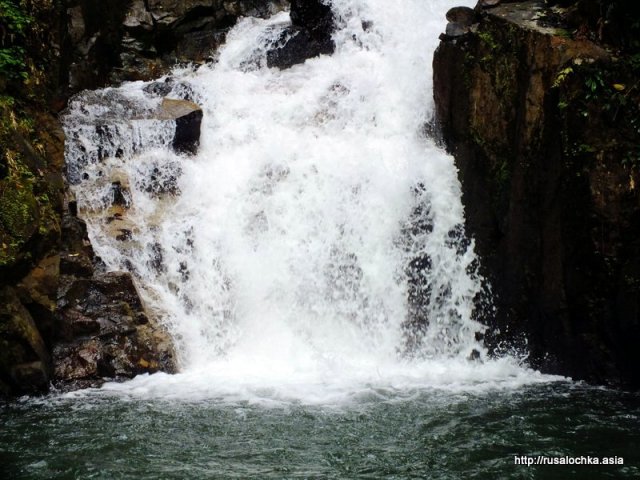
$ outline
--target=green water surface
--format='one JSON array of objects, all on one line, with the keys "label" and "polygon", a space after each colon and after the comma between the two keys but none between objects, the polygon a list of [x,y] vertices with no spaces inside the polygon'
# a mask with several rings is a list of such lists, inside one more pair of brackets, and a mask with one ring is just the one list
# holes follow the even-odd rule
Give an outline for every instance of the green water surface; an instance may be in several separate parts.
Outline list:
[{"label": "green water surface", "polygon": [[[261,403],[253,400],[227,400],[219,398],[198,401],[131,398],[125,395],[53,396],[42,399],[25,399],[0,406],[0,479],[263,479],[270,478],[351,479],[408,479],[417,478],[449,479],[640,478],[640,396],[563,382],[512,389],[478,393],[454,393],[436,390],[397,391],[373,388],[336,405],[308,405],[298,401]],[[611,466],[526,466],[514,464],[516,455],[623,457],[624,464]]]}]

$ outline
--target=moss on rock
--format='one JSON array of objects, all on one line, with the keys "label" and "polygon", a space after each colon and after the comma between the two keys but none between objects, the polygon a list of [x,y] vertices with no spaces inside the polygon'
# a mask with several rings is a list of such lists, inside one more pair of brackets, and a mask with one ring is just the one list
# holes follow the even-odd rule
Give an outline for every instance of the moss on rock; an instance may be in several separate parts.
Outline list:
[{"label": "moss on rock", "polygon": [[[28,254],[21,249],[39,228],[39,206],[33,191],[33,179],[19,172],[11,172],[5,179],[0,181],[0,239],[2,243],[0,251],[0,266],[10,266]],[[15,165],[17,159],[10,157]],[[6,155],[12,155],[8,151]]]}]

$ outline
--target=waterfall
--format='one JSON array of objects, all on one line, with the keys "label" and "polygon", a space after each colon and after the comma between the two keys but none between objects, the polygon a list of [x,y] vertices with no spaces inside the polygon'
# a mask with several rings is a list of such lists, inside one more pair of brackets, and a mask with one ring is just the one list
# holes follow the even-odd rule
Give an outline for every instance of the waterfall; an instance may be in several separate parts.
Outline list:
[{"label": "waterfall", "polygon": [[[424,131],[432,117],[431,62],[449,0],[407,0],[400,6],[386,0],[333,0],[336,51],[333,55],[317,57],[284,71],[266,67],[266,53],[290,22],[287,11],[266,20],[243,18],[230,32],[214,62],[196,69],[180,68],[160,80],[171,98],[186,98],[201,105],[204,113],[200,149],[195,156],[176,154],[169,147],[175,128],[171,121],[144,119],[161,101],[148,83],[136,82],[75,97],[63,119],[67,136],[66,160],[71,184],[97,254],[110,270],[131,270],[149,309],[172,333],[178,352],[183,378],[200,379],[203,386],[236,392],[241,384],[269,388],[285,385],[309,393],[310,385],[421,384],[454,384],[521,375],[519,368],[488,359],[475,334],[486,328],[473,319],[474,298],[483,290],[472,243],[465,238],[460,186],[453,160]],[[149,378],[130,382],[150,390]],[[467,360],[475,349],[480,361]],[[121,205],[111,205],[117,195]]]}]

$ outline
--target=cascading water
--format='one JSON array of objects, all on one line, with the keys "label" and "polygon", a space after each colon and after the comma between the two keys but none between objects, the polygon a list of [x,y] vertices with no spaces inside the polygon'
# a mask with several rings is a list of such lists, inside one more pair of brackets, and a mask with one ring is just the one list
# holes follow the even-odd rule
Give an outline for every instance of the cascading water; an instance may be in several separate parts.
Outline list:
[{"label": "cascading water", "polygon": [[[514,358],[489,359],[474,335],[485,327],[472,320],[473,302],[483,285],[475,270],[474,246],[464,239],[460,190],[453,161],[422,132],[431,115],[430,61],[449,0],[334,0],[336,52],[281,71],[265,67],[265,54],[289,20],[286,12],[268,20],[244,19],[234,28],[214,65],[173,71],[168,82],[131,84],[76,96],[65,117],[68,176],[95,249],[109,269],[131,271],[150,311],[170,329],[180,355],[181,374],[142,375],[124,383],[107,383],[103,387],[0,404],[0,473],[3,478],[267,479],[298,478],[513,478],[558,476],[565,478],[639,478],[640,402],[638,395],[582,385],[522,368]],[[177,125],[156,113],[162,99],[156,92],[196,101],[204,110],[200,151],[194,157],[170,151]],[[521,460],[583,458],[587,455],[625,460],[615,465],[525,465]],[[474,349],[481,354],[479,360],[468,359]]]},{"label": "cascading water", "polygon": [[[453,161],[424,134],[424,125],[432,116],[431,58],[449,1],[407,0],[401,8],[385,0],[333,0],[336,52],[283,71],[266,68],[266,54],[290,20],[286,11],[267,20],[243,19],[230,33],[215,63],[200,68],[175,70],[165,83],[170,98],[190,98],[204,110],[200,150],[196,156],[177,155],[169,148],[176,126],[167,120],[146,120],[162,100],[142,82],[76,96],[65,117],[68,174],[95,249],[110,270],[129,269],[135,276],[147,304],[170,330],[177,346],[183,374],[173,377],[157,375],[110,388],[173,391],[176,382],[219,393],[266,388],[309,398],[374,384],[442,386],[535,381],[543,377],[518,367],[512,359],[488,360],[474,335],[485,328],[472,319],[473,301],[483,286],[475,270],[473,244],[465,240],[460,190]],[[113,182],[118,182],[125,207],[113,214]],[[473,350],[481,353],[481,363],[467,360]],[[115,224],[127,235],[113,235]]]}]

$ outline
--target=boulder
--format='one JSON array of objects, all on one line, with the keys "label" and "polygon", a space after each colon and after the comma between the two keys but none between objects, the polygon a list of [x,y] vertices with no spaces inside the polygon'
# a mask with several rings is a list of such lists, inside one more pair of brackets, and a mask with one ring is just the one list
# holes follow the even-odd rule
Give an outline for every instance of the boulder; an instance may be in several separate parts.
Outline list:
[{"label": "boulder", "polygon": [[174,138],[172,142],[172,146],[175,151],[181,153],[188,153],[195,154],[199,144],[201,125],[203,114],[202,109],[196,104],[187,100],[171,99],[164,98],[156,115],[157,118],[163,120],[174,120],[176,124],[176,129]]},{"label": "boulder", "polygon": [[28,311],[21,303],[15,290],[10,287],[3,287],[0,291],[0,381],[8,387],[12,393],[21,394],[42,392],[47,390],[50,376],[51,360],[48,349],[33,319]]},{"label": "boulder", "polygon": [[307,59],[315,57],[322,54],[329,54],[333,53],[335,46],[330,38],[319,40],[313,37],[309,31],[295,27],[290,27],[286,29],[276,47],[267,53],[267,66],[271,68],[276,67],[280,69],[286,69],[298,64],[304,63]]},{"label": "boulder", "polygon": [[478,21],[478,15],[476,11],[470,8],[466,7],[452,7],[446,14],[446,19],[450,22],[457,23],[463,26],[469,26]]},{"label": "boulder", "polygon": [[176,367],[170,339],[167,332],[150,322],[132,278],[128,272],[111,272],[95,275],[91,278],[63,278],[64,287],[58,302],[58,338],[53,350],[54,382],[63,389],[70,385],[99,384],[106,378],[129,378],[142,373],[153,373],[159,371],[174,372]]},{"label": "boulder", "polygon": [[335,49],[335,45],[331,37],[334,29],[334,21],[333,14],[329,5],[324,3],[320,0],[292,0],[290,13],[292,25],[285,30],[274,48],[267,53],[267,66],[285,69],[322,54],[331,54]]},{"label": "boulder", "polygon": [[445,34],[441,39],[453,38],[462,36],[470,32],[471,30],[470,26],[466,26],[456,23],[451,22],[446,25]]},{"label": "boulder", "polygon": [[[66,146],[69,156],[79,159],[66,167],[66,180],[72,184],[78,184],[88,177],[88,173],[82,171],[82,167],[89,164],[102,162],[110,158],[127,158],[153,148],[160,148],[169,144],[176,152],[195,154],[198,149],[203,111],[197,104],[183,98],[164,98],[151,101],[142,101],[127,96],[114,89],[97,91],[86,91],[74,97],[71,108],[64,114],[63,121],[72,124]],[[166,82],[154,82],[148,85],[144,92],[151,97],[158,97],[157,93],[169,90],[172,95],[188,97],[192,94],[189,86],[183,83],[175,83],[170,80]],[[127,206],[130,199],[127,187],[116,179],[112,180],[108,202]],[[144,130],[149,120],[154,120],[161,124],[163,135],[141,141],[138,134],[138,127],[142,122]],[[99,110],[99,114],[85,117],[77,114],[80,105]],[[85,134],[95,137],[89,146],[83,139]]]},{"label": "boulder", "polygon": [[479,15],[475,10],[467,7],[453,7],[446,13],[446,17],[449,23],[447,24],[445,32],[445,38],[453,38],[462,36],[472,31],[473,27],[479,20]]}]

